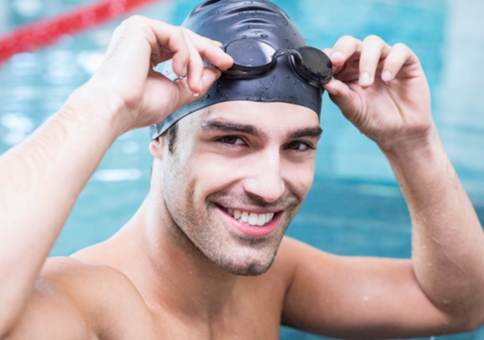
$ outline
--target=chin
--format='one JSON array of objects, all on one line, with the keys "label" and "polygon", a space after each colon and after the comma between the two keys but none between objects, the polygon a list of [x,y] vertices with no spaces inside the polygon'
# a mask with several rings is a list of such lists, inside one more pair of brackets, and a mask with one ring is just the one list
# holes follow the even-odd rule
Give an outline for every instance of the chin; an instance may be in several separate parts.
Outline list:
[{"label": "chin", "polygon": [[264,251],[246,251],[239,249],[232,249],[227,257],[227,255],[218,256],[214,254],[207,256],[213,263],[223,270],[231,274],[241,276],[258,276],[267,272],[274,261],[278,249],[272,249]]},{"label": "chin", "polygon": [[267,272],[273,263],[273,259],[268,263],[261,263],[256,261],[248,263],[237,263],[223,262],[213,261],[218,267],[227,272],[234,275],[241,276],[258,276],[263,274]]}]

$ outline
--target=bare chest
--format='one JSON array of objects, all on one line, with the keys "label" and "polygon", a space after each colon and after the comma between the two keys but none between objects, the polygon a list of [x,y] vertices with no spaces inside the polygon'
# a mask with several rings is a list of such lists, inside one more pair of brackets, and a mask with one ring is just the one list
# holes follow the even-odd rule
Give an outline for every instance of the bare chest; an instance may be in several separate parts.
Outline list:
[{"label": "bare chest", "polygon": [[174,316],[167,313],[152,313],[148,319],[145,315],[137,315],[133,313],[115,328],[112,328],[107,337],[99,337],[108,340],[131,340],[135,339],[146,340],[170,340],[174,339],[187,340],[222,340],[233,339],[256,340],[274,340],[279,339],[280,313],[269,306],[261,307],[258,301],[247,301],[238,309],[229,310],[223,317],[211,323],[196,321],[187,316],[186,317]]}]

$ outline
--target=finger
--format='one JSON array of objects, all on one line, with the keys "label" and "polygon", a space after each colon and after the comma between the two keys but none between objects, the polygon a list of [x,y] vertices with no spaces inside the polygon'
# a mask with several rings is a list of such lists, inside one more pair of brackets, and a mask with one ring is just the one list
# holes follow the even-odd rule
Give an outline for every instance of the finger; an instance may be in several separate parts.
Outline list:
[{"label": "finger", "polygon": [[363,43],[359,40],[351,36],[343,36],[337,41],[335,45],[332,49],[330,57],[333,65],[338,67],[344,65],[346,61],[353,57],[358,57],[361,51]]},{"label": "finger", "polygon": [[360,58],[359,67],[359,83],[361,87],[366,88],[370,87],[374,83],[375,75],[378,65],[381,59],[385,59],[391,51],[391,47],[380,38],[373,35],[369,36],[364,40]]},{"label": "finger", "polygon": [[201,36],[189,30],[186,30],[190,36],[195,46],[203,59],[216,66],[222,70],[226,70],[232,66],[234,61],[232,57],[225,53],[221,48],[223,46],[220,42],[209,39]]},{"label": "finger", "polygon": [[387,83],[394,79],[404,65],[419,63],[418,58],[412,50],[404,44],[399,43],[394,45],[386,59],[383,67],[383,71],[381,76],[383,81]]},{"label": "finger", "polygon": [[220,42],[200,35],[196,33],[191,30],[185,28],[181,28],[184,30],[191,36],[193,40],[195,40],[199,39],[207,43],[212,44],[220,48],[224,45]]},{"label": "finger", "polygon": [[[203,83],[203,87],[200,91],[199,95],[203,97],[213,84],[221,75],[221,71],[213,67],[205,67],[203,71],[202,77]],[[179,105],[180,106],[198,99],[199,97],[193,95],[187,84],[187,79],[183,79],[182,81],[172,83],[178,87],[178,90],[181,95],[179,96],[180,100]]]},{"label": "finger", "polygon": [[189,87],[196,96],[202,91],[203,87],[203,83],[202,75],[204,68],[203,62],[197,49],[191,39],[191,38],[185,30],[181,30],[184,33],[186,42],[190,51],[190,60],[188,64],[187,77],[187,83]]},{"label": "finger", "polygon": [[357,119],[358,112],[361,112],[360,108],[361,106],[360,96],[349,87],[348,85],[341,81],[333,79],[327,84],[323,86],[328,92],[331,99],[340,109],[346,118],[350,121],[354,123]]},{"label": "finger", "polygon": [[190,60],[190,51],[186,41],[185,36],[181,28],[159,21],[139,16],[134,16],[124,21],[122,25],[127,25],[131,29],[127,32],[135,32],[137,35],[141,31],[151,47],[153,52],[160,49],[173,52],[173,71],[180,77],[184,76],[187,71],[187,67]]}]

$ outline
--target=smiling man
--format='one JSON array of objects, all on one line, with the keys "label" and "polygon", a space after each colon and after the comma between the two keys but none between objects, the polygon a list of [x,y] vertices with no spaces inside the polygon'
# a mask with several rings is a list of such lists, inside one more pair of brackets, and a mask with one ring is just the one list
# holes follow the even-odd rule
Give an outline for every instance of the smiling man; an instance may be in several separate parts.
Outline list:
[{"label": "smiling man", "polygon": [[166,153],[163,143],[155,142],[150,146],[155,159],[154,174],[163,173],[161,181],[153,180],[154,189],[158,183],[160,190],[150,190],[156,202],[164,202],[166,213],[201,253],[223,270],[236,275],[260,275],[267,271],[272,263],[287,227],[301,205],[311,186],[313,178],[315,149],[321,132],[317,115],[305,108],[281,103],[226,102],[203,110],[184,119],[171,152]]},{"label": "smiling man", "polygon": [[[0,157],[0,339],[83,339],[278,339],[280,324],[333,337],[352,339],[379,339],[424,336],[473,330],[484,322],[484,237],[480,223],[442,147],[432,118],[428,85],[417,56],[405,45],[390,46],[374,35],[363,42],[349,36],[341,38],[332,49],[323,50],[331,57],[334,79],[329,82],[323,65],[310,62],[321,57],[320,51],[309,50],[285,13],[268,1],[209,0],[199,5],[188,18],[202,18],[198,26],[188,19],[184,29],[143,17],[132,17],[117,28],[100,71],[70,96],[63,108],[29,138]],[[323,85],[347,119],[378,145],[390,163],[405,196],[412,218],[413,256],[411,260],[339,257],[284,237],[285,230],[306,197],[313,180],[316,147],[321,133],[319,117]],[[110,239],[65,258],[46,259],[80,193],[113,141],[128,130],[152,125],[153,172],[149,194],[133,218]],[[250,56],[271,52],[264,65],[244,65],[239,58],[245,52]],[[175,82],[153,70],[154,65],[172,59]],[[245,47],[232,55],[228,46],[235,41]],[[223,45],[213,38],[234,33]]]}]

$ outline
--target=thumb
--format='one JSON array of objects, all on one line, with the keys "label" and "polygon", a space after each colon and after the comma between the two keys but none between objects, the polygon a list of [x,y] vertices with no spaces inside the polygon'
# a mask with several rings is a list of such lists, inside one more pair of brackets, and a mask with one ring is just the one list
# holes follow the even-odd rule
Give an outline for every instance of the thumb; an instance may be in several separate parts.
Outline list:
[{"label": "thumb", "polygon": [[362,104],[361,97],[346,84],[339,80],[334,79],[324,86],[328,92],[331,100],[339,107],[343,114],[347,119],[353,123],[356,123],[361,112]]},{"label": "thumb", "polygon": [[185,81],[176,83],[181,93],[181,102],[186,104],[187,103],[197,100],[205,95],[210,88],[213,84],[221,75],[221,71],[213,67],[205,67],[202,76],[203,85],[202,90],[199,94],[194,94],[188,87]]}]

